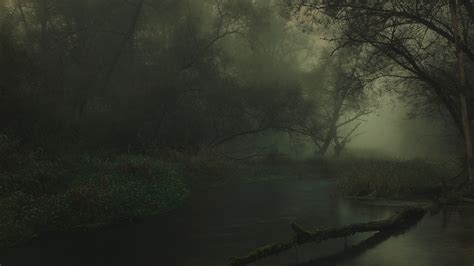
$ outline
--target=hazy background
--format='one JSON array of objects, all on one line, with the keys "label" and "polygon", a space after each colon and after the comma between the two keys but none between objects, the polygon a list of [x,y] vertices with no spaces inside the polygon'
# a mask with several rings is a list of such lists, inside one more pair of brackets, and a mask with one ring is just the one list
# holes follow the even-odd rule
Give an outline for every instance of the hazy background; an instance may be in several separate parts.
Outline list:
[{"label": "hazy background", "polygon": [[377,154],[378,153],[391,156],[402,157],[439,157],[452,156],[456,148],[462,147],[456,132],[448,129],[445,121],[424,116],[420,117],[411,118],[409,114],[410,109],[394,95],[381,98],[382,104],[378,110],[366,118],[366,122],[362,125],[360,130],[364,133],[353,140],[349,147],[352,152],[357,152],[357,151]]}]

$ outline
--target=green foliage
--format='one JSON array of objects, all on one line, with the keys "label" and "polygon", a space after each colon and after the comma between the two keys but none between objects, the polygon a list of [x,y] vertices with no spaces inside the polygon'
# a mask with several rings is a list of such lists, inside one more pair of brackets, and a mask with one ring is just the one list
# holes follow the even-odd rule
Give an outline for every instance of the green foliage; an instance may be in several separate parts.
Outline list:
[{"label": "green foliage", "polygon": [[[29,0],[3,7],[9,16],[0,20],[0,68],[5,77],[0,82],[0,118],[2,125],[33,147],[42,147],[48,150],[63,151],[71,147],[95,151],[100,149],[124,151],[145,152],[150,145],[193,152],[215,139],[254,129],[264,121],[272,121],[272,127],[285,126],[296,120],[294,113],[301,114],[308,109],[298,77],[302,72],[291,53],[302,48],[310,39],[297,29],[287,27],[287,21],[279,17],[271,2],[222,0],[215,1],[201,0],[157,1],[143,5],[131,5],[125,1],[104,0],[88,1],[44,1],[40,3]],[[295,48],[287,39],[296,40],[297,35],[302,43]]]},{"label": "green foliage", "polygon": [[18,140],[14,139],[13,139],[7,135],[0,133],[0,171],[2,172],[18,168],[19,166],[19,158],[17,150],[18,148]]},{"label": "green foliage", "polygon": [[162,213],[177,207],[188,195],[188,189],[184,182],[182,169],[175,164],[167,163],[145,156],[133,156],[128,155],[110,159],[106,159],[89,156],[71,157],[78,159],[78,163],[70,163],[69,167],[76,164],[84,166],[78,172],[74,172],[75,176],[69,184],[59,187],[44,181],[43,175],[47,175],[48,164],[30,165],[31,169],[26,169],[21,173],[37,173],[32,177],[28,177],[26,185],[31,186],[35,184],[52,187],[58,191],[56,193],[40,194],[33,190],[25,189],[18,189],[5,194],[0,199],[0,211],[3,215],[0,219],[0,245],[10,245],[32,237],[41,232],[55,230],[69,230],[77,228],[87,228],[116,223],[139,217],[143,217]]},{"label": "green foliage", "polygon": [[33,151],[22,151],[19,146],[19,141],[12,139],[5,135],[0,135],[0,197],[9,194],[16,192],[21,192],[38,196],[46,194],[54,193],[60,184],[62,176],[65,174],[64,170],[57,162],[50,160],[42,149],[37,149]]},{"label": "green foliage", "polygon": [[0,246],[5,245],[11,245],[23,241],[45,231],[64,229],[64,217],[71,211],[70,206],[66,198],[62,194],[36,197],[20,192],[16,192],[8,197],[0,200],[0,210],[3,215],[0,221]]}]

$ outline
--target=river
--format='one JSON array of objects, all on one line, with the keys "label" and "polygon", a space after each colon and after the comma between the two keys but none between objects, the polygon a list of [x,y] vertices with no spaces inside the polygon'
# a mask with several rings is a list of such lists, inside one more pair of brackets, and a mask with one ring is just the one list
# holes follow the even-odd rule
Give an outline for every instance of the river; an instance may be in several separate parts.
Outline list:
[{"label": "river", "polygon": [[[153,266],[227,266],[229,257],[245,254],[256,247],[291,237],[290,222],[295,221],[306,228],[331,227],[386,218],[396,211],[397,207],[364,203],[359,201],[344,199],[337,194],[334,180],[320,176],[302,179],[226,186],[195,192],[184,206],[164,216],[153,217],[141,222],[108,228],[99,232],[47,234],[24,245],[0,251],[0,262],[2,266],[38,265],[53,266],[101,266],[106,265]],[[474,265],[474,207],[454,207],[432,216],[428,215],[416,226],[404,234],[392,237],[369,249],[348,256],[344,252],[345,240],[333,240],[317,245],[311,244],[253,264],[264,266],[293,265],[333,254],[341,254],[308,265],[354,265],[361,266],[380,265],[395,266],[406,265],[425,266]],[[355,245],[372,234],[351,237],[346,241],[349,246]]]}]

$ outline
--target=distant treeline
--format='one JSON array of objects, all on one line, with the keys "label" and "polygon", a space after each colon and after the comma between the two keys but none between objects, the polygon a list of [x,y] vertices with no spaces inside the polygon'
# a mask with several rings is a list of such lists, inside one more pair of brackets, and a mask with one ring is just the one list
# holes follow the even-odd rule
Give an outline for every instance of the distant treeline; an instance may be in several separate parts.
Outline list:
[{"label": "distant treeline", "polygon": [[[327,52],[313,46],[314,34],[305,34],[292,19],[281,15],[286,7],[277,5],[273,1],[191,0],[120,1],[110,0],[81,1],[71,0],[24,0],[9,2],[2,1],[0,23],[0,69],[4,78],[0,81],[0,117],[3,133],[17,139],[27,146],[67,151],[72,147],[84,149],[113,149],[122,151],[156,149],[172,149],[195,153],[202,150],[218,150],[246,155],[258,152],[255,138],[263,134],[285,134],[304,138],[314,144],[319,152],[324,153],[332,146],[339,152],[356,132],[358,119],[369,112],[368,97],[363,90],[365,85],[356,69],[357,61],[349,53],[316,66],[317,60]],[[350,126],[343,135],[337,129]]]}]

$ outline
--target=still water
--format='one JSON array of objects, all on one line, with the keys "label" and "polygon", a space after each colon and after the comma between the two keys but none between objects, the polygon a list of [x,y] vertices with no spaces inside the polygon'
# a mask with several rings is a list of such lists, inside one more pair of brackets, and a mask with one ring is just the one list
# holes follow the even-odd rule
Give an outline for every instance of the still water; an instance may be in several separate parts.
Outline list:
[{"label": "still water", "polygon": [[[20,247],[0,251],[0,262],[2,266],[39,265],[56,266],[97,266],[101,265],[126,266],[227,266],[229,257],[245,254],[256,247],[289,238],[292,234],[288,224],[294,221],[307,228],[330,227],[387,218],[396,211],[397,207],[371,205],[338,197],[333,180],[321,177],[304,179],[257,184],[235,185],[196,192],[184,206],[164,217],[154,217],[142,222],[111,228],[98,232],[63,234],[49,234]],[[364,248],[352,253],[344,252],[345,240],[333,240],[317,245],[308,245],[268,259],[252,264],[256,266],[301,265],[355,265],[362,266],[379,265],[398,266],[403,265],[426,266],[474,266],[474,207],[455,207],[432,216],[428,215],[416,226],[404,234],[392,237],[376,245],[370,245],[370,249]],[[365,234],[347,239],[348,246],[354,246],[373,234]],[[304,263],[311,260],[317,260],[312,263]]]}]

